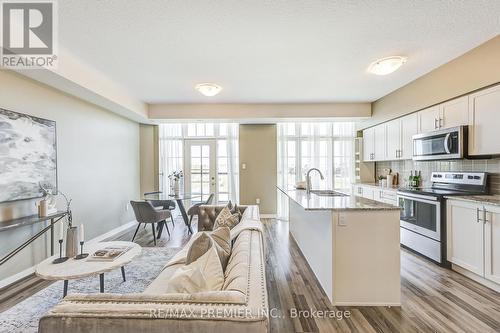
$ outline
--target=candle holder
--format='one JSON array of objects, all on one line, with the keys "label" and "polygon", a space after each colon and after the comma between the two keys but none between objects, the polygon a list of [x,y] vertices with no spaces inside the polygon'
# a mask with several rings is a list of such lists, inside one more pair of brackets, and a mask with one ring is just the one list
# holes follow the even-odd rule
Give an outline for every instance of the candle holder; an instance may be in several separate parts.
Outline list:
[{"label": "candle holder", "polygon": [[76,256],[75,259],[78,260],[83,259],[87,257],[88,257],[89,254],[87,253],[83,253],[83,249],[84,241],[80,241],[81,253]]},{"label": "candle holder", "polygon": [[67,256],[63,257],[62,256],[62,247],[63,239],[59,239],[59,246],[60,254],[59,258],[54,259],[52,263],[55,264],[57,264],[65,262],[68,258]]}]

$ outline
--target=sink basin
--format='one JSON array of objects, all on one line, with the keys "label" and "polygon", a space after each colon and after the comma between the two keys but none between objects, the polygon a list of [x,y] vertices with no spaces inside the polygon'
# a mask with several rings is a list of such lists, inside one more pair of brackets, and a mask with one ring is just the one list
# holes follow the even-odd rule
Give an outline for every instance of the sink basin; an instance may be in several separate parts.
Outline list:
[{"label": "sink basin", "polygon": [[319,196],[348,196],[345,194],[337,191],[331,190],[311,190],[311,193],[313,193]]}]

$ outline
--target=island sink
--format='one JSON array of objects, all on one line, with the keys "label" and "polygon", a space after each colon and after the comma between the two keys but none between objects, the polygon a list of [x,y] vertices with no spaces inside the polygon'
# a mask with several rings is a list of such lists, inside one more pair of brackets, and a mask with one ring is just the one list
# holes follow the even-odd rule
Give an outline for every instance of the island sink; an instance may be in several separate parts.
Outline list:
[{"label": "island sink", "polygon": [[311,190],[310,192],[316,195],[321,196],[348,196],[345,194],[337,191],[331,190]]}]

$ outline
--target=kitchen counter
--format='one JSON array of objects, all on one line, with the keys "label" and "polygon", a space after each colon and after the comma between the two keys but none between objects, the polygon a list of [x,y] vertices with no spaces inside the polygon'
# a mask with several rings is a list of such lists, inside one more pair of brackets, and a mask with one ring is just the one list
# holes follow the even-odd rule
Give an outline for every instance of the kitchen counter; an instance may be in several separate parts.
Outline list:
[{"label": "kitchen counter", "polygon": [[384,203],[347,194],[344,196],[322,196],[312,193],[308,195],[306,190],[285,190],[278,187],[279,190],[306,210],[329,210],[333,211],[358,210],[400,210],[399,207]]},{"label": "kitchen counter", "polygon": [[500,206],[500,195],[478,195],[474,196],[447,196],[444,198],[465,201],[484,204]]},{"label": "kitchen counter", "polygon": [[338,306],[400,306],[400,208],[392,205],[350,195],[340,196],[322,196],[312,193],[308,195],[305,190],[291,190],[287,191],[277,188],[289,198],[288,205],[289,232],[304,256],[324,291],[333,305]]},{"label": "kitchen counter", "polygon": [[382,187],[377,183],[355,183],[352,185],[364,186],[368,186],[376,188],[381,190],[396,191],[397,191],[404,186],[400,185],[392,185],[389,187]]}]

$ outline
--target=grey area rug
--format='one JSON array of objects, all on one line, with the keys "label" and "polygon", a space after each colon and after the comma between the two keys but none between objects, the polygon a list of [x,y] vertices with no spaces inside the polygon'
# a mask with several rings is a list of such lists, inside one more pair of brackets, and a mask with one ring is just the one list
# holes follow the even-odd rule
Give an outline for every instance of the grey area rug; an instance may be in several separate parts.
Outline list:
[{"label": "grey area rug", "polygon": [[[147,247],[142,249],[142,253],[130,263],[125,266],[126,276],[126,282],[123,282],[120,269],[114,270],[105,274],[105,292],[116,293],[130,293],[141,292],[155,279],[169,259],[173,257],[181,248]],[[37,332],[39,319],[53,307],[61,301],[63,289],[63,281],[58,281],[0,314],[0,332],[19,332],[28,333]],[[75,293],[99,293],[99,277],[95,276],[83,279],[69,281],[68,294]]]}]

